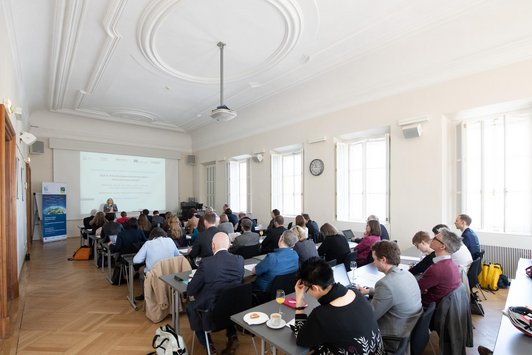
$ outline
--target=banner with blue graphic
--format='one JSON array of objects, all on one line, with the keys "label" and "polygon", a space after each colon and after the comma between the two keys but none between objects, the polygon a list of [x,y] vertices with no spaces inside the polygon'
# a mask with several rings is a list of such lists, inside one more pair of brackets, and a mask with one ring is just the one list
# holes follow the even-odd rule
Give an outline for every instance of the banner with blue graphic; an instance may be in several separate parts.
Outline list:
[{"label": "banner with blue graphic", "polygon": [[55,183],[43,182],[42,201],[42,228],[43,242],[47,242],[59,240],[63,240],[67,238],[66,207],[66,184],[62,183]]}]

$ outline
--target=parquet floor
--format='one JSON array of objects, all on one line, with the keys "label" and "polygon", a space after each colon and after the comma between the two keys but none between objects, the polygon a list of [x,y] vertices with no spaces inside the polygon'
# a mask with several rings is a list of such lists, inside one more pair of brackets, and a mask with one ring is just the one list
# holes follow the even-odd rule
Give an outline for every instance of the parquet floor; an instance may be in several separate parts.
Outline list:
[{"label": "parquet floor", "polygon": [[[11,306],[15,315],[12,320],[13,336],[0,342],[1,354],[145,354],[152,351],[151,340],[157,327],[171,321],[170,317],[159,324],[154,324],[145,317],[142,307],[139,311],[132,310],[126,298],[127,290],[125,285],[113,286],[108,283],[102,272],[95,268],[93,261],[67,261],[79,245],[79,238],[69,238],[68,240],[46,244],[39,242],[34,243],[30,261],[25,263],[20,278],[20,296]],[[475,332],[475,348],[468,350],[468,354],[476,354],[476,347],[481,344],[493,349],[500,321],[500,311],[504,306],[507,292],[503,290],[493,294],[487,294],[488,300],[483,303],[487,313],[486,317],[474,316]],[[237,354],[254,354],[250,336],[239,334],[240,344]],[[187,344],[190,352],[192,339],[186,316],[181,314],[181,333]],[[219,332],[214,335],[214,341],[219,351],[225,347],[225,332]],[[437,351],[438,338],[434,333],[431,341]],[[196,354],[205,354],[204,349],[199,349],[196,342]],[[136,294],[140,293],[137,284]],[[429,346],[426,353],[431,353]]]}]

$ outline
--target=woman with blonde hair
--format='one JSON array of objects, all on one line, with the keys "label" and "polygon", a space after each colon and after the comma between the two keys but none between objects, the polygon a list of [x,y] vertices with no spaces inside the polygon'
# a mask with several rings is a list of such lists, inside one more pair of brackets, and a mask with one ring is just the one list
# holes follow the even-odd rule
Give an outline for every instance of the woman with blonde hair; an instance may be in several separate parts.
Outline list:
[{"label": "woman with blonde hair", "polygon": [[186,245],[186,238],[183,233],[183,231],[180,225],[180,221],[178,220],[177,216],[173,215],[168,219],[168,223],[167,234],[168,236],[173,239],[174,242],[178,248]]},{"label": "woman with blonde hair", "polygon": [[294,246],[293,248],[297,253],[299,257],[299,262],[301,263],[312,257],[318,257],[318,253],[314,242],[308,239],[308,231],[299,225],[295,225],[291,230],[295,233],[298,238],[298,242]]}]

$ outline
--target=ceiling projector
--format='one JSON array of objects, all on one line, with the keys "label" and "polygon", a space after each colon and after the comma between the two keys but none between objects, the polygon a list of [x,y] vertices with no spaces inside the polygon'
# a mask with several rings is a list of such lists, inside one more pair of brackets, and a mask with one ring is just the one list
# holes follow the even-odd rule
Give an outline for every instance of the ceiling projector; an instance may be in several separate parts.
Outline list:
[{"label": "ceiling projector", "polygon": [[210,117],[220,122],[224,122],[229,121],[236,117],[237,113],[226,106],[222,105],[211,111],[211,113]]}]

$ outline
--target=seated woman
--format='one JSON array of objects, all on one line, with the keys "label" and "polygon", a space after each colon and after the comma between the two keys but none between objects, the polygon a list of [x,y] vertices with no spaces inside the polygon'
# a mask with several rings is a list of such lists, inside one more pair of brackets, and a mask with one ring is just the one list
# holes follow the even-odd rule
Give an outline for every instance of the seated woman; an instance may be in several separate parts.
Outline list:
[{"label": "seated woman", "polygon": [[357,251],[357,262],[358,266],[366,265],[368,262],[368,256],[371,255],[371,247],[377,242],[381,240],[380,235],[380,225],[378,221],[374,220],[367,221],[366,232],[363,237],[359,244],[355,247],[355,251]]},{"label": "seated woman", "polygon": [[451,255],[459,249],[461,244],[460,238],[455,234],[444,228],[432,240],[430,246],[434,251],[436,255],[433,260],[433,264],[425,272],[418,282],[422,297],[422,305],[425,307],[434,302],[439,303],[439,301],[461,285],[461,277],[458,267],[451,258]]},{"label": "seated woman", "polygon": [[[357,291],[349,290],[339,283],[334,283],[332,268],[323,260],[315,257],[308,260],[301,265],[299,272],[300,277],[295,286],[296,300],[295,323],[294,330],[297,337],[296,341],[298,345],[311,348],[314,354],[384,354],[383,344],[379,328],[373,311],[368,301]],[[321,304],[308,315],[304,312],[304,296],[306,292]]]},{"label": "seated woman", "polygon": [[168,221],[167,230],[167,235],[171,238],[172,238],[177,248],[186,246],[186,237],[183,232],[179,219],[174,215],[173,215],[166,221]]},{"label": "seated woman", "polygon": [[305,226],[305,229],[298,225],[295,225],[291,230],[295,233],[298,238],[298,242],[294,246],[293,248],[299,256],[299,262],[301,263],[312,257],[317,257],[318,253],[316,248],[316,244],[311,240],[308,239],[308,231]]},{"label": "seated woman", "polygon": [[349,245],[345,237],[341,235],[339,235],[337,229],[329,223],[325,223],[320,229],[321,234],[324,236],[324,240],[318,249],[318,253],[320,256],[324,256],[326,261],[337,260],[337,263],[342,263],[345,256],[351,252]]},{"label": "seated woman", "polygon": [[151,231],[152,229],[152,225],[147,215],[142,213],[142,214],[139,215],[138,222],[139,229],[144,233],[146,238],[148,239]]}]

